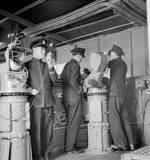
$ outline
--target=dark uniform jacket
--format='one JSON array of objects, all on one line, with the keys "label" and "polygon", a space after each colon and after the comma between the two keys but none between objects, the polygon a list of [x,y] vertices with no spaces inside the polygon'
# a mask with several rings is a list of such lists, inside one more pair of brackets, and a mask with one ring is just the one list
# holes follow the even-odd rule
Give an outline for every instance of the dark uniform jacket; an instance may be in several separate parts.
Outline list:
[{"label": "dark uniform jacket", "polygon": [[79,100],[81,100],[81,92],[82,90],[81,83],[80,66],[76,60],[72,59],[64,66],[63,72],[62,70],[61,78],[63,79],[64,83],[64,89],[63,100],[68,102],[70,103],[74,103],[78,101]]},{"label": "dark uniform jacket", "polygon": [[127,64],[120,58],[118,58],[109,62],[108,66],[110,69],[110,88],[109,95],[112,96],[125,96],[125,91],[126,93],[125,88],[126,88],[125,84],[127,69]]},{"label": "dark uniform jacket", "polygon": [[39,60],[35,58],[33,58],[33,59],[25,64],[26,67],[29,73],[28,79],[27,82],[28,87],[32,87],[32,89],[35,89],[39,91],[39,95],[38,93],[37,97],[35,96],[31,96],[29,100],[30,100],[31,104],[33,100],[36,97],[36,99],[34,101],[34,107],[49,107],[54,105],[55,103],[55,101],[53,93],[52,85],[52,81],[55,81],[57,77],[55,70],[52,72],[50,72],[46,63],[42,62]]}]

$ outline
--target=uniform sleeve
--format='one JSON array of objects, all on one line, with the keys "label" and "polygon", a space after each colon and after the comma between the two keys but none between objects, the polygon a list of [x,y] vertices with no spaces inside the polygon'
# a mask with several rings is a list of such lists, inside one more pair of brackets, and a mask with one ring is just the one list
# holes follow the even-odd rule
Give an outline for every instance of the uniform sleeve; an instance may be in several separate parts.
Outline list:
[{"label": "uniform sleeve", "polygon": [[72,64],[70,78],[70,85],[71,85],[73,89],[78,90],[76,91],[80,92],[82,91],[82,87],[80,81],[80,66],[77,64]]},{"label": "uniform sleeve", "polygon": [[28,75],[26,83],[26,87],[28,88],[31,87],[31,80],[29,70],[29,65],[30,64],[26,63],[25,62],[24,67],[27,69]]}]

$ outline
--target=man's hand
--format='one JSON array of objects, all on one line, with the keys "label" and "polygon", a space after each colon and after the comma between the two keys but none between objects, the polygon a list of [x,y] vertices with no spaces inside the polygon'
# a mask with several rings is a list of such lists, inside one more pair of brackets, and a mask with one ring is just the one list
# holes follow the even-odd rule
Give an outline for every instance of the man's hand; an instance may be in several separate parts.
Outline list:
[{"label": "man's hand", "polygon": [[40,92],[38,90],[34,89],[33,90],[30,86],[28,89],[28,90],[32,95],[36,95]]},{"label": "man's hand", "polygon": [[40,92],[38,90],[34,89],[32,89],[32,95],[36,95]]}]

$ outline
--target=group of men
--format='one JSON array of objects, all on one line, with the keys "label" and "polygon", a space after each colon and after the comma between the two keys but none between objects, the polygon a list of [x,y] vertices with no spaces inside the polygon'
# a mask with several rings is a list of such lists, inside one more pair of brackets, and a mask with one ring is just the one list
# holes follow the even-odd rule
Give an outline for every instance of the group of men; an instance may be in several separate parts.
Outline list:
[{"label": "group of men", "polygon": [[[49,160],[52,158],[51,155],[53,144],[53,128],[54,116],[53,112],[54,108],[55,100],[53,93],[52,84],[57,78],[57,75],[55,69],[52,64],[52,52],[51,52],[48,39],[43,37],[31,42],[30,47],[33,52],[33,56],[32,60],[26,63],[25,65],[29,73],[27,84],[28,88],[32,95],[29,98],[31,109],[30,115],[31,119],[31,140],[33,160]],[[122,49],[119,46],[113,45],[112,49],[109,52],[109,60],[108,67],[110,68],[110,72],[109,101],[108,100],[109,108],[109,120],[110,128],[114,146],[114,149],[118,150],[133,150],[135,146],[134,147],[134,142],[132,132],[130,127],[126,110],[124,107],[125,87],[125,82],[127,70],[127,66],[121,57],[124,53]],[[79,131],[80,123],[82,115],[83,103],[83,90],[81,77],[80,70],[80,64],[82,60],[85,56],[85,49],[77,47],[71,50],[72,58],[64,67],[60,77],[64,80],[63,101],[66,112],[67,117],[67,121],[65,151],[70,154],[79,153],[83,153],[84,151],[76,147],[76,139]]]}]

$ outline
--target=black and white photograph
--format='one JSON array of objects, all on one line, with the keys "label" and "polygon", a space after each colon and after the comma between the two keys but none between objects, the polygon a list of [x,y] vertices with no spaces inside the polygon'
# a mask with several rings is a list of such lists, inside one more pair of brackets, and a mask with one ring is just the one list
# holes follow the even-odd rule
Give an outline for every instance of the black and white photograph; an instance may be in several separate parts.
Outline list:
[{"label": "black and white photograph", "polygon": [[150,160],[150,0],[19,0],[4,0],[0,7],[0,160]]}]

